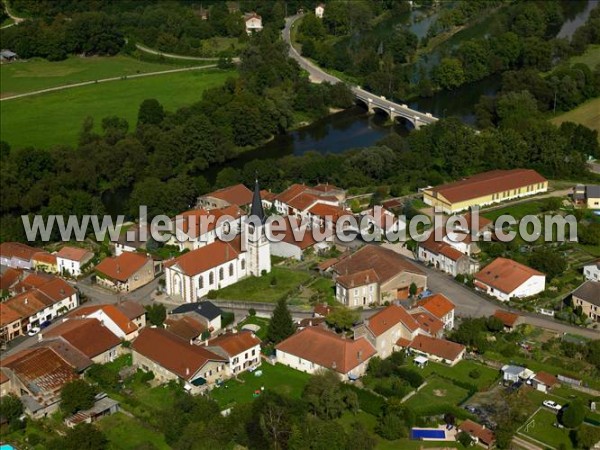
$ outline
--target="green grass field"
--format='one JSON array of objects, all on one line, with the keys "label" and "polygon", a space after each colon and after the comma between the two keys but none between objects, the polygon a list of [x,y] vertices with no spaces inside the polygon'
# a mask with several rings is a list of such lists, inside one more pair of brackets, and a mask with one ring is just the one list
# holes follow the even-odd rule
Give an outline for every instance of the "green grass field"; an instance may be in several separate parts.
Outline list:
[{"label": "green grass field", "polygon": [[556,125],[560,125],[561,123],[569,121],[583,125],[599,132],[599,142],[600,140],[600,97],[587,101],[576,108],[551,119],[551,122]]},{"label": "green grass field", "polygon": [[542,204],[538,201],[534,200],[509,206],[482,213],[482,216],[494,221],[502,215],[510,215],[518,221],[527,215],[535,215],[540,213],[542,209]]},{"label": "green grass field", "polygon": [[253,395],[255,391],[260,390],[262,386],[267,390],[272,390],[279,393],[288,395],[294,398],[300,398],[302,392],[311,375],[293,369],[280,364],[273,366],[267,363],[263,363],[259,368],[263,372],[261,377],[256,377],[254,373],[245,372],[239,377],[243,380],[243,384],[233,379],[229,380],[219,387],[212,390],[209,395],[217,402],[222,409],[229,407],[236,403],[249,403],[255,398]]},{"label": "green grass field", "polygon": [[[117,55],[112,57],[94,57],[84,58],[73,56],[63,61],[53,62],[36,58],[30,60],[0,65],[0,97],[29,92],[59,86],[119,76],[125,76],[174,69],[173,65],[141,61],[131,57]],[[200,62],[189,62],[185,65],[204,65]]]},{"label": "green grass field", "polygon": [[582,63],[588,65],[593,71],[597,65],[600,64],[600,45],[590,45],[585,52],[581,55],[575,56],[569,59],[569,63],[572,64]]},{"label": "green grass field", "polygon": [[[273,267],[271,273],[260,277],[249,277],[235,284],[222,289],[218,290],[216,295],[217,299],[248,301],[270,303],[277,302],[282,296],[286,296],[296,291],[299,285],[306,283],[310,278],[310,274],[306,272],[292,270],[279,267]],[[271,284],[273,279],[277,280],[274,285]]]},{"label": "green grass field", "polygon": [[433,405],[445,404],[454,405],[458,405],[467,398],[468,394],[467,390],[458,386],[447,380],[435,377],[432,377],[427,380],[427,385],[406,401],[406,405],[414,409],[417,414],[424,408],[427,408]]},{"label": "green grass field", "polygon": [[98,426],[105,434],[109,442],[107,449],[114,450],[132,450],[140,448],[145,444],[144,448],[154,448],[160,450],[164,449],[167,450],[171,447],[165,442],[162,434],[144,425],[137,420],[122,413],[118,413],[111,416],[105,417],[98,422]]},{"label": "green grass field", "polygon": [[135,127],[139,105],[144,99],[155,98],[161,102],[166,110],[173,110],[200,100],[203,90],[221,85],[229,77],[234,75],[235,71],[222,71],[215,69],[204,70],[169,74],[136,79],[123,80],[76,88],[7,101],[0,102],[0,112],[2,119],[0,126],[0,137],[14,147],[36,146],[46,148],[59,144],[75,145],[85,116],[94,117],[96,129],[100,130],[101,118],[114,115],[127,119],[131,129]]},{"label": "green grass field", "polygon": [[569,431],[555,427],[554,424],[556,421],[556,415],[548,409],[541,409],[537,412],[526,422],[524,427],[519,431],[523,434],[551,446],[555,448],[562,446],[561,448],[569,449],[573,448],[569,435]]},{"label": "green grass field", "polygon": [[[424,369],[419,372],[426,377],[436,374],[452,379],[470,383],[477,386],[479,390],[483,390],[491,385],[495,380],[499,378],[499,372],[496,370],[472,361],[464,360],[452,367],[445,364],[437,363],[430,361]],[[472,378],[469,374],[475,369],[480,373],[479,378]]]},{"label": "green grass field", "polygon": [[249,317],[238,324],[238,330],[242,330],[244,325],[249,324],[256,325],[261,328],[256,332],[256,336],[261,340],[265,340],[267,336],[268,327],[271,319],[260,317],[255,316],[253,317]]}]

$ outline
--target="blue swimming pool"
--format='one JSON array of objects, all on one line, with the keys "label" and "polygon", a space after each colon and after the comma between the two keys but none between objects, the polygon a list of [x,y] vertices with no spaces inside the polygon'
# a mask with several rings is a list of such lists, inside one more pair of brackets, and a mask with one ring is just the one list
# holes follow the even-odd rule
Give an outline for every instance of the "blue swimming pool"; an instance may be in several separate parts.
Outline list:
[{"label": "blue swimming pool", "polygon": [[444,430],[438,429],[419,429],[413,428],[411,431],[411,439],[415,440],[428,439],[445,439],[446,435]]},{"label": "blue swimming pool", "polygon": [[0,450],[15,450],[15,449],[12,445],[8,444],[3,444],[1,445],[0,446]]}]

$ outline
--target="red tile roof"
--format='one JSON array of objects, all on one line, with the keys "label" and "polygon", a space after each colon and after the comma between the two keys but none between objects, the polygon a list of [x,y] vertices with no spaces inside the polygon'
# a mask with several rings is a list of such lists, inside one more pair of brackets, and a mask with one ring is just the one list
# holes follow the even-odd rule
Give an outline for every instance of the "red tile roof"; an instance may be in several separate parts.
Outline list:
[{"label": "red tile roof", "polygon": [[519,318],[520,316],[517,314],[502,310],[496,310],[493,316],[497,318],[502,321],[503,325],[507,327],[513,327]]},{"label": "red tile roof", "polygon": [[238,333],[227,333],[219,336],[207,342],[209,347],[217,347],[223,350],[228,356],[233,357],[260,345],[261,340],[255,336],[251,331],[243,331]]},{"label": "red tile roof", "polygon": [[121,340],[111,332],[96,319],[78,319],[72,318],[61,323],[42,332],[43,337],[56,337],[60,336],[88,357],[93,358],[121,344]]},{"label": "red tile roof", "polygon": [[455,305],[443,294],[437,293],[421,300],[416,304],[421,307],[422,307],[439,319],[441,319],[450,312],[455,309]]},{"label": "red tile roof", "polygon": [[56,256],[51,254],[47,252],[41,251],[43,252],[38,252],[33,255],[31,259],[33,261],[44,263],[52,265],[56,265],[57,264],[57,260]]},{"label": "red tile roof", "polygon": [[466,349],[463,345],[442,339],[431,337],[420,334],[413,339],[408,348],[451,361],[453,361]]},{"label": "red tile roof", "polygon": [[333,266],[333,270],[340,275],[345,275],[364,270],[373,269],[377,274],[381,283],[383,283],[403,272],[408,272],[420,275],[425,275],[421,269],[410,262],[402,256],[390,249],[387,249],[380,246],[368,244],[364,246],[351,255],[345,257]]},{"label": "red tile roof", "polygon": [[494,432],[490,430],[479,424],[470,420],[465,420],[459,425],[459,430],[463,431],[479,439],[483,444],[489,445],[495,441],[495,437]]},{"label": "red tile roof", "polygon": [[411,315],[419,325],[421,329],[433,336],[437,335],[444,327],[444,323],[432,315],[428,313],[424,312],[418,312],[414,313],[411,313]]},{"label": "red tile roof", "polygon": [[340,188],[332,184],[326,183],[325,184],[321,183],[313,187],[312,190],[320,191],[321,192],[328,193],[337,191],[339,192],[343,192],[343,189]]},{"label": "red tile roof", "polygon": [[[472,213],[468,213],[463,215],[463,216],[466,221],[467,225],[467,229],[472,232],[473,231],[479,232],[488,226],[492,224],[492,220],[488,219],[485,217],[479,214],[478,221],[478,226],[476,230],[474,230],[475,226]],[[458,227],[458,222],[457,225]]]},{"label": "red tile roof", "polygon": [[239,255],[240,251],[240,239],[236,238],[231,242],[226,242],[219,240],[184,254],[165,264],[168,267],[178,266],[187,276],[193,276],[204,272],[212,268],[236,259]]},{"label": "red tile roof", "polygon": [[320,270],[326,270],[338,262],[340,260],[337,258],[330,258],[320,263],[317,267]]},{"label": "red tile roof", "polygon": [[40,252],[42,250],[35,248],[31,247],[25,244],[20,243],[16,242],[5,242],[0,245],[0,256],[7,258],[18,258],[26,261],[30,261],[32,256],[36,253]]},{"label": "red tile roof", "polygon": [[534,379],[540,382],[549,387],[551,387],[555,385],[559,382],[557,377],[549,373],[542,371],[540,372],[539,372],[535,375]]},{"label": "red tile roof", "polygon": [[373,283],[378,283],[379,279],[376,272],[372,269],[369,269],[357,272],[347,275],[341,275],[336,278],[336,283],[348,289]]},{"label": "red tile roof", "polygon": [[118,309],[117,305],[108,304],[85,306],[71,312],[68,316],[71,317],[87,317],[101,310],[109,318],[127,335],[134,332],[138,329],[137,325],[128,318],[122,311]]},{"label": "red tile roof", "polygon": [[224,188],[218,190],[204,195],[203,197],[213,197],[225,201],[231,205],[244,206],[250,204],[252,201],[253,192],[244,185],[242,184],[235,185]]},{"label": "red tile roof", "polygon": [[286,203],[292,207],[300,211],[304,211],[312,205],[316,203],[320,199],[316,195],[304,192],[303,192]]},{"label": "red tile roof", "polygon": [[265,190],[261,190],[260,193],[261,199],[264,201],[273,202],[277,196],[278,195],[270,191]]},{"label": "red tile roof", "polygon": [[116,257],[108,257],[104,259],[96,266],[96,270],[110,278],[118,281],[125,282],[145,265],[150,261],[152,261],[152,258],[144,254],[133,252],[124,252]]},{"label": "red tile roof", "polygon": [[[243,215],[243,211],[236,205],[231,205],[226,207],[211,210],[201,209],[190,210],[180,214],[175,219],[176,227],[180,230],[192,237],[198,237],[208,232],[215,230],[220,219],[224,217],[228,216],[233,220],[239,219]],[[210,217],[210,221],[206,219]]]},{"label": "red tile roof", "polygon": [[514,169],[512,170],[496,170],[478,174],[464,179],[431,188],[432,193],[437,193],[449,201],[455,203],[469,200],[531,185],[546,182],[547,180],[534,170],[524,169]]},{"label": "red tile roof", "polygon": [[419,242],[419,246],[427,250],[432,253],[441,254],[447,257],[453,261],[457,261],[462,258],[467,256],[461,252],[453,247],[449,244],[443,241],[436,241],[435,232],[432,231],[428,238],[423,241]]},{"label": "red tile roof", "polygon": [[139,303],[130,300],[126,300],[116,305],[117,308],[131,320],[139,318],[141,316],[145,315],[146,311],[144,307]]},{"label": "red tile roof", "polygon": [[532,277],[537,275],[544,276],[544,274],[529,267],[507,258],[497,258],[474,276],[476,280],[487,285],[499,290],[504,293],[508,294],[512,292]]},{"label": "red tile roof", "polygon": [[0,328],[8,325],[23,318],[23,315],[14,309],[10,307],[7,303],[0,303]]},{"label": "red tile roof", "polygon": [[332,220],[337,220],[342,217],[347,216],[352,216],[352,213],[341,207],[322,203],[317,203],[308,210],[312,215],[317,216],[323,218],[330,216]]},{"label": "red tile roof", "polygon": [[314,306],[313,311],[314,313],[324,317],[326,317],[333,309],[330,305],[324,304],[318,304]]},{"label": "red tile roof", "polygon": [[[310,228],[308,223],[304,223],[299,219],[292,216],[284,216],[282,227],[272,228],[272,232],[275,237],[283,235],[282,241],[296,246],[303,250],[312,246],[318,243],[313,234],[313,230]],[[324,236],[329,236],[333,233],[331,230],[323,229],[319,232]],[[297,239],[297,237],[301,237],[301,239]]]},{"label": "red tile roof", "polygon": [[276,197],[276,200],[289,205],[289,202],[302,193],[309,189],[309,187],[303,184],[293,184],[285,190]]},{"label": "red tile roof", "polygon": [[419,328],[419,323],[401,306],[395,305],[391,305],[369,317],[367,326],[375,336],[379,336],[401,322],[411,333]]},{"label": "red tile roof", "polygon": [[17,269],[8,267],[5,271],[0,278],[0,290],[7,290],[15,284],[20,278],[23,272],[21,269]]},{"label": "red tile roof", "polygon": [[376,354],[375,349],[366,339],[362,338],[355,340],[342,338],[336,334],[318,327],[307,327],[275,346],[277,350],[290,354],[314,363],[320,366],[334,370],[342,374],[347,373]]},{"label": "red tile roof", "polygon": [[68,246],[64,246],[55,256],[68,260],[82,262],[90,259],[93,257],[93,253],[87,249],[76,247]]},{"label": "red tile roof", "polygon": [[205,331],[207,331],[207,327],[199,321],[189,316],[183,316],[177,319],[171,317],[165,321],[168,331],[180,337],[181,338],[189,341],[198,338]]},{"label": "red tile roof", "polygon": [[164,329],[154,328],[144,328],[135,340],[132,345],[133,350],[146,357],[183,379],[189,380],[207,363],[210,361],[227,362],[227,359],[212,352],[201,346],[191,344],[185,340]]}]

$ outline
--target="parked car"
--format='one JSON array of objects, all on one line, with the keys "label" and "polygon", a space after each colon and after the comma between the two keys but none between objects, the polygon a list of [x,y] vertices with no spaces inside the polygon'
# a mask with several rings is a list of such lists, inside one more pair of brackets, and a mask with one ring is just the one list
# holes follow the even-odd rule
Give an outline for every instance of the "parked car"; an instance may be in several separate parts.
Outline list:
[{"label": "parked car", "polygon": [[53,323],[49,320],[46,321],[40,324],[40,329],[43,329],[51,325]]},{"label": "parked car", "polygon": [[33,327],[27,332],[28,336],[35,336],[36,334],[40,332],[40,328],[38,327]]},{"label": "parked car", "polygon": [[555,402],[551,400],[544,400],[543,403],[543,405],[551,409],[558,411],[562,409],[562,406]]}]

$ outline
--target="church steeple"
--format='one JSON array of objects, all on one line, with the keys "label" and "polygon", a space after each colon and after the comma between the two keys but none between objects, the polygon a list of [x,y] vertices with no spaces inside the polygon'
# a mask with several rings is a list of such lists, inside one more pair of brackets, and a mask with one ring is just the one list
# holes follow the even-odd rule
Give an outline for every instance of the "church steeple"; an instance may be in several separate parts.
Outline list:
[{"label": "church steeple", "polygon": [[250,213],[250,217],[257,217],[260,222],[264,224],[266,217],[264,211],[260,194],[260,188],[258,178],[256,178]]}]

